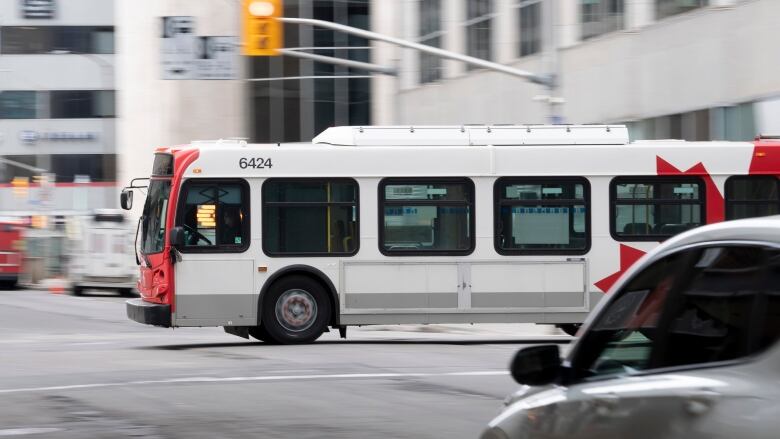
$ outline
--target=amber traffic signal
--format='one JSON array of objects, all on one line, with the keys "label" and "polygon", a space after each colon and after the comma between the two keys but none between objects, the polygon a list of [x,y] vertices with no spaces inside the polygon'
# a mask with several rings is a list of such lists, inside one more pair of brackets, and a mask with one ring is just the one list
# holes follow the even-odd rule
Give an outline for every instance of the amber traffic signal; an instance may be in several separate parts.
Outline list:
[{"label": "amber traffic signal", "polygon": [[249,56],[275,56],[280,54],[279,50],[283,45],[282,23],[277,19],[282,16],[283,9],[282,0],[242,0],[242,30],[243,54]]}]

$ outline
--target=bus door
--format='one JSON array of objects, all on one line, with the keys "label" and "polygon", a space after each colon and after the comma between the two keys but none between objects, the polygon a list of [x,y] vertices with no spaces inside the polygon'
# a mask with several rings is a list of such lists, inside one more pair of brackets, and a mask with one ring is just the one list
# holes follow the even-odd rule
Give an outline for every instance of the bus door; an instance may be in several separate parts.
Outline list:
[{"label": "bus door", "polygon": [[175,226],[183,229],[184,243],[177,252],[174,269],[175,277],[175,326],[232,326],[256,324],[256,295],[254,291],[254,261],[248,251],[250,244],[249,187],[244,180],[189,179],[183,185],[177,211]]}]

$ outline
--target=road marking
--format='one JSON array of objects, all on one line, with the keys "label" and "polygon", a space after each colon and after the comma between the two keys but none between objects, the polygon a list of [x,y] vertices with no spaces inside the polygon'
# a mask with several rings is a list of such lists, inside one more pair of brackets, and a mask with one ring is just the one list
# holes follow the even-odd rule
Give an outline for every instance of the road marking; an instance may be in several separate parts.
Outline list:
[{"label": "road marking", "polygon": [[15,429],[0,429],[0,436],[6,436],[4,437],[12,436],[16,436],[36,434],[50,433],[64,430],[60,428],[17,428]]},{"label": "road marking", "polygon": [[347,379],[396,378],[432,377],[494,376],[508,375],[507,371],[495,371],[488,371],[453,372],[439,373],[396,373],[330,374],[292,375],[258,376],[219,377],[188,377],[157,380],[144,380],[109,383],[98,383],[42,387],[34,387],[10,389],[0,389],[0,394],[21,393],[72,390],[89,389],[113,387],[136,386],[163,384],[208,383],[252,382],[275,381],[312,380]]}]

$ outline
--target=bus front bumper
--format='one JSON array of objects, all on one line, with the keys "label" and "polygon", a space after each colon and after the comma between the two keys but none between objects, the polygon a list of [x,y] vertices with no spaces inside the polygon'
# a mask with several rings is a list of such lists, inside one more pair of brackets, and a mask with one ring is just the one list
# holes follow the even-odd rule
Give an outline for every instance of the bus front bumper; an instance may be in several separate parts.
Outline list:
[{"label": "bus front bumper", "polygon": [[131,299],[126,302],[126,309],[128,318],[139,323],[164,327],[171,327],[171,318],[170,305],[158,304],[147,302],[140,299]]}]

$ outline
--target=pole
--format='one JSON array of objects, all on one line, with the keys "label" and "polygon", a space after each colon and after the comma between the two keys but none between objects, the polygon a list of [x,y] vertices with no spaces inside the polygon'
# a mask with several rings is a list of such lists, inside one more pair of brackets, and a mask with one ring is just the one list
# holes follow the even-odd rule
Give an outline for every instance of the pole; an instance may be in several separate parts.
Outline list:
[{"label": "pole", "polygon": [[49,172],[48,170],[34,166],[18,162],[4,158],[0,157],[0,163],[3,163],[20,168],[36,173],[40,174]]},{"label": "pole", "polygon": [[561,123],[557,108],[560,100],[555,96],[558,86],[559,76],[559,72],[557,40],[557,32],[555,28],[556,14],[556,0],[548,0],[548,8],[547,13],[549,17],[547,21],[549,28],[548,60],[549,64],[549,82],[547,85],[549,98],[548,102],[549,112],[549,123],[554,124]]},{"label": "pole", "polygon": [[441,57],[457,61],[522,78],[534,83],[549,87],[553,78],[543,76],[497,63],[413,42],[353,27],[316,19],[285,17],[278,17],[279,21],[291,24],[302,24],[325,28],[350,34],[371,40],[381,41]]},{"label": "pole", "polygon": [[332,57],[289,49],[279,49],[279,52],[286,56],[294,57],[349,67],[392,76],[397,76],[397,69],[380,65],[358,61]]}]

